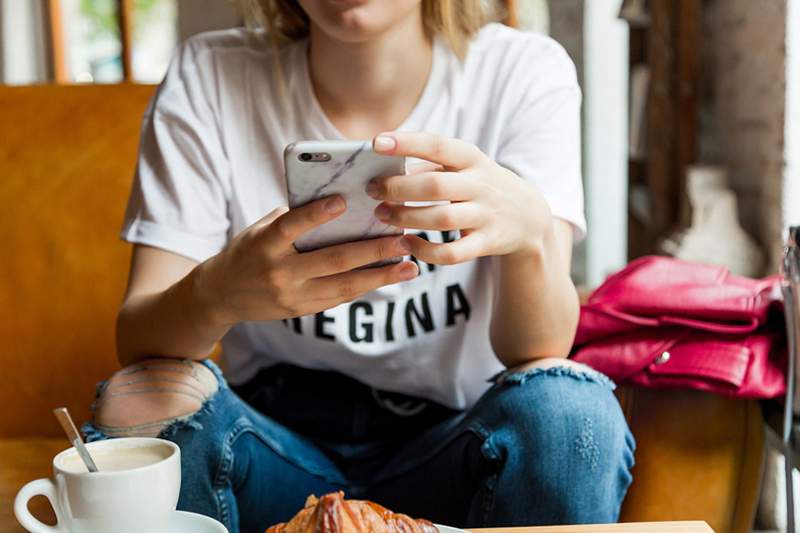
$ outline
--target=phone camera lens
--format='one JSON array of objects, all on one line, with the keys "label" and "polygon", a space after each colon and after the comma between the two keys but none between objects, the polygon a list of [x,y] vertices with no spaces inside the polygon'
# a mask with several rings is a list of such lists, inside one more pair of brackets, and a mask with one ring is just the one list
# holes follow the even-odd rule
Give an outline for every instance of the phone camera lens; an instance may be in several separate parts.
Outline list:
[{"label": "phone camera lens", "polygon": [[299,155],[299,159],[302,161],[307,162],[311,160],[313,156],[309,153],[302,153]]}]

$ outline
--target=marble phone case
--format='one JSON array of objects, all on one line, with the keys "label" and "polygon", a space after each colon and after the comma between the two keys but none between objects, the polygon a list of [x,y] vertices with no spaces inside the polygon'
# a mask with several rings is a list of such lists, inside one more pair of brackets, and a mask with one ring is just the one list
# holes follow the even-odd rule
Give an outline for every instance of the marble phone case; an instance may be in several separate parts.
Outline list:
[{"label": "marble phone case", "polygon": [[[366,185],[371,178],[405,174],[405,158],[375,154],[369,141],[337,141],[301,141],[288,145],[284,151],[284,158],[289,204],[290,208],[298,207],[318,198],[340,193],[347,204],[347,211],[336,219],[320,226],[301,236],[294,244],[300,252],[337,244],[389,235],[398,235],[404,233],[401,229],[381,222],[374,217],[374,210],[379,203],[366,194]],[[329,161],[303,161],[298,157],[304,153],[330,153]],[[393,262],[401,260],[397,257]]]}]

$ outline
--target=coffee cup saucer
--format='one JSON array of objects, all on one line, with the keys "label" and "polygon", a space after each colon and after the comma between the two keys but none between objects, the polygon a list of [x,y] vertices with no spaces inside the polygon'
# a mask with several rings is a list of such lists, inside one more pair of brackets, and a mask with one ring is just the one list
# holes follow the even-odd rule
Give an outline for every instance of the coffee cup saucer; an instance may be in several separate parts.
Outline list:
[{"label": "coffee cup saucer", "polygon": [[169,528],[163,533],[228,533],[228,530],[219,522],[209,517],[195,513],[183,511],[175,511],[172,516],[171,522]]}]

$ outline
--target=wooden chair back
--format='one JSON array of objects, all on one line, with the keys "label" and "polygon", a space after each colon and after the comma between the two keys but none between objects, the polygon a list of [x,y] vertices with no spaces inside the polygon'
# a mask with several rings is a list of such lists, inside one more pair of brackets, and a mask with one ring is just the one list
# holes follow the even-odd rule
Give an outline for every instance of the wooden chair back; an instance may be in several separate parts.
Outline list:
[{"label": "wooden chair back", "polygon": [[112,85],[0,87],[0,109],[4,109],[0,129],[0,237],[3,246],[0,267],[0,365],[6,377],[0,391],[0,405],[6,406],[0,421],[0,437],[17,437],[59,435],[61,431],[50,410],[59,405],[68,406],[77,422],[87,419],[95,383],[109,375],[117,366],[114,342],[114,319],[124,291],[130,250],[118,237],[134,168],[141,118],[153,90],[151,86],[125,84]]}]

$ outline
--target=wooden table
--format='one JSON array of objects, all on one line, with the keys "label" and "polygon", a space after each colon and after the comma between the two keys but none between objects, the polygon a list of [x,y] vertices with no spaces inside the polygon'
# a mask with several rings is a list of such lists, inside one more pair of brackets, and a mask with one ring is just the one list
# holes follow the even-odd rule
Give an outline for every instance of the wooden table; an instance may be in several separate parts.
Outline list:
[{"label": "wooden table", "polygon": [[[64,438],[45,438],[13,439],[0,439],[0,533],[25,533],[24,529],[17,523],[13,513],[13,503],[16,494],[25,483],[37,478],[52,477],[51,459],[58,452],[69,447]],[[42,496],[37,496],[31,502],[30,507],[35,516],[52,524],[55,520],[54,514],[47,500]]]},{"label": "wooden table", "polygon": [[520,527],[473,529],[472,533],[715,533],[705,521],[681,521],[679,522],[653,522],[583,525],[553,526]]}]

